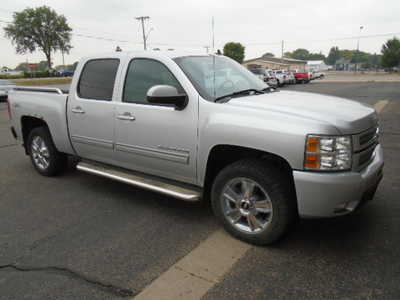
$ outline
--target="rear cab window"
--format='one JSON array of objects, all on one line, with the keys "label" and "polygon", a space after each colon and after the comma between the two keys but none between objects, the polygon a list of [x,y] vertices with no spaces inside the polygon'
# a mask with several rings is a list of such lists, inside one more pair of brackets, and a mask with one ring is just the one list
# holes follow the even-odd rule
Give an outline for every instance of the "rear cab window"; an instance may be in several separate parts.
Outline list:
[{"label": "rear cab window", "polygon": [[107,58],[105,59],[95,59],[87,61],[82,70],[77,88],[77,92],[79,97],[85,99],[99,100],[106,101],[111,101],[113,93],[115,81],[118,69],[120,63],[119,59],[113,58]]}]

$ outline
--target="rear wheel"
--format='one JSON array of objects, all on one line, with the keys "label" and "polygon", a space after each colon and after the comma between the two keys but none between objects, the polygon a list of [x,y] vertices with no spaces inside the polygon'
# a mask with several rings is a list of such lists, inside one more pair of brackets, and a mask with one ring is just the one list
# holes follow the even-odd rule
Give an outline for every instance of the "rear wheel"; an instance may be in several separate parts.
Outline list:
[{"label": "rear wheel", "polygon": [[296,218],[296,209],[295,200],[292,195],[290,186],[288,184],[287,176],[275,166],[267,165],[264,161],[250,159],[252,160],[243,160],[232,164],[223,169],[217,176],[213,185],[211,198],[214,212],[220,220],[227,231],[236,237],[247,242],[260,245],[270,244],[276,241],[284,235],[288,230],[291,224]]},{"label": "rear wheel", "polygon": [[33,164],[35,168],[41,175],[48,176],[54,176],[66,169],[68,160],[66,155],[62,153],[58,152],[52,140],[50,133],[48,129],[44,127],[37,127],[32,130],[29,135],[27,144],[27,148]]}]

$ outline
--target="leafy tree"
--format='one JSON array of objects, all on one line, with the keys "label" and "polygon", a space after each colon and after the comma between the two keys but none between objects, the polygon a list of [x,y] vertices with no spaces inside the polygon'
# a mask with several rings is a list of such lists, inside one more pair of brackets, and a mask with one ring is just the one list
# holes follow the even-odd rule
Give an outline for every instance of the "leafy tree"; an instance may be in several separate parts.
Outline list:
[{"label": "leafy tree", "polygon": [[25,62],[18,64],[15,69],[15,70],[20,71],[27,72],[28,70],[28,64]]},{"label": "leafy tree", "polygon": [[348,60],[352,60],[353,56],[355,52],[355,50],[351,50],[343,49],[345,50],[340,50],[341,57],[342,57]]},{"label": "leafy tree", "polygon": [[51,58],[52,52],[59,50],[68,53],[72,46],[70,45],[71,33],[72,30],[67,23],[65,16],[58,15],[52,8],[45,6],[34,8],[28,8],[20,12],[15,12],[13,15],[13,22],[4,28],[6,37],[10,39],[16,48],[16,52],[19,54],[31,53],[38,50],[44,53],[46,57],[48,68],[51,68]]},{"label": "leafy tree", "polygon": [[307,60],[325,60],[326,58],[324,54],[320,53],[310,53]]},{"label": "leafy tree", "polygon": [[400,65],[400,40],[396,38],[395,38],[388,40],[382,47],[381,54],[382,52],[382,57],[381,62],[383,67],[392,68],[396,66]]},{"label": "leafy tree", "polygon": [[40,61],[37,65],[37,70],[41,72],[48,70],[48,62],[44,60],[42,61]]},{"label": "leafy tree", "polygon": [[368,60],[366,64],[367,69],[368,68],[372,68],[377,69],[381,66],[381,61],[382,55],[379,55],[375,53],[371,55],[369,55]]},{"label": "leafy tree", "polygon": [[337,60],[339,60],[342,56],[338,47],[336,45],[335,47],[331,47],[331,48],[328,55],[326,59],[326,63],[329,65],[333,65],[335,64]]},{"label": "leafy tree", "polygon": [[222,53],[220,49],[218,49],[216,53],[216,55],[222,55]]},{"label": "leafy tree", "polygon": [[310,53],[307,49],[299,48],[292,52],[291,57],[291,58],[295,59],[304,60],[308,60]]},{"label": "leafy tree", "polygon": [[299,48],[292,52],[285,52],[284,55],[285,57],[302,60],[325,60],[326,56],[321,53],[312,53],[307,50],[308,49],[301,48]]},{"label": "leafy tree", "polygon": [[229,57],[240,63],[242,63],[244,59],[245,53],[245,48],[242,44],[233,42],[229,42],[224,45],[223,52],[224,55]]},{"label": "leafy tree", "polygon": [[273,53],[269,52],[266,53],[261,56],[264,57],[275,57],[275,55]]}]

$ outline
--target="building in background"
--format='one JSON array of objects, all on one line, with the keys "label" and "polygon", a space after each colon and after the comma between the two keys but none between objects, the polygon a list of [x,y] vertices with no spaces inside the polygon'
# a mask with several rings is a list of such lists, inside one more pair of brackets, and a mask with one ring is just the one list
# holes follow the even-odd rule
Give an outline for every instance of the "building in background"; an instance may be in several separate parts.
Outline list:
[{"label": "building in background", "polygon": [[308,71],[313,72],[322,72],[326,71],[330,69],[330,66],[326,65],[324,61],[322,60],[309,60],[311,61],[307,61],[307,67]]},{"label": "building in background", "polygon": [[307,61],[287,58],[279,58],[266,56],[262,56],[262,57],[246,60],[241,64],[247,68],[251,68],[262,67],[268,69],[278,69],[291,70],[295,70],[306,71]]}]

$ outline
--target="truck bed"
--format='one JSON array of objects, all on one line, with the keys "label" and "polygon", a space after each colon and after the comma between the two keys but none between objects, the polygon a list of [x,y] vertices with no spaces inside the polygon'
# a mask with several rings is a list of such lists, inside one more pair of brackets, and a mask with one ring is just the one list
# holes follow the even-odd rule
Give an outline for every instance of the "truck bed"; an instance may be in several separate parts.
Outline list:
[{"label": "truck bed", "polygon": [[73,154],[74,152],[68,136],[68,128],[66,114],[66,107],[68,95],[69,93],[58,88],[44,87],[16,87],[8,93],[8,100],[11,110],[11,123],[15,130],[20,141],[23,142],[23,121],[32,117],[45,120],[48,126],[56,147],[60,151],[66,153]]}]

